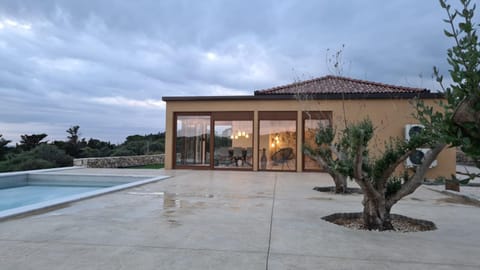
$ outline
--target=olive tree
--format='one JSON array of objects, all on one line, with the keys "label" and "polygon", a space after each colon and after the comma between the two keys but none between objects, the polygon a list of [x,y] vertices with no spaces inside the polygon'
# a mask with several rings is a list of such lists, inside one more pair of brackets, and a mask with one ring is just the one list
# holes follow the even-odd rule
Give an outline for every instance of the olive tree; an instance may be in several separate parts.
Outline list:
[{"label": "olive tree", "polygon": [[[365,228],[372,230],[388,230],[393,229],[390,217],[390,213],[393,206],[404,197],[414,192],[422,183],[429,167],[446,145],[445,143],[438,143],[428,130],[411,137],[408,141],[392,137],[385,145],[385,149],[379,156],[375,156],[370,153],[368,145],[374,134],[374,128],[370,120],[366,119],[358,123],[349,124],[342,133],[340,141],[344,148],[348,150],[346,160],[338,162],[338,168],[356,182],[363,191],[363,220]],[[421,165],[404,172],[403,176],[396,176],[395,172],[398,166],[404,162],[418,148],[427,146],[431,148],[424,158]]]},{"label": "olive tree", "polygon": [[447,102],[441,103],[442,111],[434,111],[431,106],[427,106],[421,102],[418,103],[419,119],[425,124],[436,130],[443,140],[454,146],[460,146],[467,156],[473,159],[477,167],[480,167],[480,44],[477,33],[480,24],[473,22],[475,7],[470,0],[460,0],[461,10],[453,9],[445,0],[440,0],[441,7],[446,11],[447,19],[443,20],[448,24],[448,29],[444,30],[445,35],[453,40],[454,44],[447,52],[447,59],[450,66],[449,73],[452,81],[448,86],[444,85],[443,78],[438,68],[434,67],[434,73],[444,92]]},{"label": "olive tree", "polygon": [[[391,138],[385,145],[384,151],[378,156],[372,155],[369,150],[369,144],[374,134],[374,128],[370,120],[366,119],[358,123],[346,123],[345,129],[341,132],[337,143],[333,144],[334,133],[330,130],[322,130],[317,133],[316,142],[324,146],[314,151],[308,148],[306,151],[319,157],[319,163],[326,164],[325,168],[335,169],[339,174],[351,177],[360,187],[363,192],[363,219],[365,228],[372,230],[386,230],[393,229],[390,214],[393,206],[404,197],[414,192],[423,182],[426,172],[438,155],[447,145],[460,146],[465,153],[474,159],[479,167],[480,151],[480,46],[476,32],[476,25],[472,22],[475,6],[471,7],[471,0],[459,0],[463,6],[462,11],[452,10],[445,0],[440,0],[441,7],[446,10],[448,17],[445,21],[450,25],[451,30],[445,30],[445,34],[455,40],[455,44],[448,52],[448,61],[451,66],[450,74],[453,82],[448,88],[443,86],[443,77],[439,75],[437,67],[434,71],[444,91],[447,102],[440,102],[440,110],[436,110],[431,106],[426,105],[421,101],[417,101],[417,117],[426,128],[422,132],[412,137],[407,141],[397,138]],[[397,169],[416,149],[430,147],[420,165],[405,171],[402,176],[394,175]],[[334,150],[341,150],[336,158],[330,158]],[[456,18],[461,18],[464,20],[456,25]]]},{"label": "olive tree", "polygon": [[335,193],[347,193],[347,181],[348,177],[339,169],[338,164],[346,162],[346,150],[342,144],[334,142],[335,132],[333,128],[329,126],[326,127],[319,125],[318,131],[315,135],[315,139],[316,147],[312,147],[308,145],[304,145],[304,153],[314,160],[332,177],[335,184]]},{"label": "olive tree", "polygon": [[[343,173],[342,170],[339,170],[338,163],[346,163],[346,150],[343,145],[335,141],[335,130],[331,125],[325,126],[320,123],[315,135],[315,145],[314,146],[306,144],[303,145],[303,153],[307,156],[316,161],[321,168],[332,177],[335,185],[335,193],[346,193],[348,190],[348,176]],[[343,73],[343,68],[346,63],[343,58],[343,54],[345,49],[345,44],[342,44],[341,48],[334,51],[327,49],[326,56],[326,66],[330,73],[340,77]],[[295,99],[299,102],[302,107],[303,111],[309,115],[311,111],[315,111],[321,108],[321,106],[316,106],[313,108],[310,104],[315,104],[314,94],[302,91],[298,89],[295,95]],[[345,104],[342,102],[344,126],[347,126],[347,119],[345,111]]]}]

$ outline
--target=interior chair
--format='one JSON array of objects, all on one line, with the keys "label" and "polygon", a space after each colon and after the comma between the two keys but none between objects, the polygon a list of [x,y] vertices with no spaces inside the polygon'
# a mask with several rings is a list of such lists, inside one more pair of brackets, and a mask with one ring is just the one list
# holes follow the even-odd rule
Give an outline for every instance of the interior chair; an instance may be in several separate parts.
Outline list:
[{"label": "interior chair", "polygon": [[289,147],[285,147],[287,148],[282,148],[280,149],[271,156],[271,159],[274,165],[282,165],[282,170],[284,166],[285,164],[289,170],[289,165],[288,163],[291,159],[292,161],[295,157],[293,149]]}]

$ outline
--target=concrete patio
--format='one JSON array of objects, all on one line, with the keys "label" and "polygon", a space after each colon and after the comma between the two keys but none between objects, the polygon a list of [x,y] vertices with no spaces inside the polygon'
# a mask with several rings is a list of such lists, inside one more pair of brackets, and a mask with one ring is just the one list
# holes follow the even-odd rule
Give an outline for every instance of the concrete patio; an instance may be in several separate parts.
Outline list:
[{"label": "concrete patio", "polygon": [[480,269],[479,251],[480,247],[480,208],[458,202],[450,197],[423,187],[394,207],[392,212],[436,222],[438,230],[427,232],[407,233],[355,231],[325,222],[320,217],[336,212],[361,212],[361,195],[337,195],[321,193],[311,190],[315,186],[328,186],[332,184],[327,175],[316,173],[290,173],[211,171],[184,171],[97,169],[79,169],[67,171],[71,173],[136,173],[144,175],[170,174],[171,178],[158,182],[70,204],[55,210],[0,222],[0,269],[433,269]]}]

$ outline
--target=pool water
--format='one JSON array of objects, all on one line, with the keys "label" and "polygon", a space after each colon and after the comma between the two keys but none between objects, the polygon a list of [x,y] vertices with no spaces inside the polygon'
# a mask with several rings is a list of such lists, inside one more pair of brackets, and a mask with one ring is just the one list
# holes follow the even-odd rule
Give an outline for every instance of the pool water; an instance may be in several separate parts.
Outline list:
[{"label": "pool water", "polygon": [[56,199],[63,197],[82,193],[97,190],[102,187],[74,186],[45,186],[27,185],[24,186],[9,188],[0,189],[0,211],[24,206],[41,202]]},{"label": "pool water", "polygon": [[160,175],[154,176],[134,174],[98,174],[68,173],[67,170],[79,169],[75,167],[59,168],[43,170],[20,172],[4,173],[0,173],[0,222],[6,219],[28,213],[33,213],[42,209],[47,209],[64,204],[74,202],[133,187],[166,179],[168,176]]}]

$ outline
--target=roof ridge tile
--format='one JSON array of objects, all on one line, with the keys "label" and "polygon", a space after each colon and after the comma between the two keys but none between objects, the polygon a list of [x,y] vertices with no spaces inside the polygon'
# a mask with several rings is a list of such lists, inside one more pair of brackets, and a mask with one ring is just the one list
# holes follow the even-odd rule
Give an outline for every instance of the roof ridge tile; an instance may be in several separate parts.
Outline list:
[{"label": "roof ridge tile", "polygon": [[[363,80],[340,76],[332,75],[326,75],[326,76],[314,78],[307,80],[295,82],[290,84],[282,85],[261,90],[255,90],[254,95],[278,95],[276,94],[289,95],[296,94],[300,92],[312,94],[313,93],[319,94],[334,93],[423,93],[429,93],[430,90],[423,88],[419,88],[403,86]],[[321,83],[325,84],[320,86],[314,85]],[[316,87],[323,87],[320,89]]]}]

